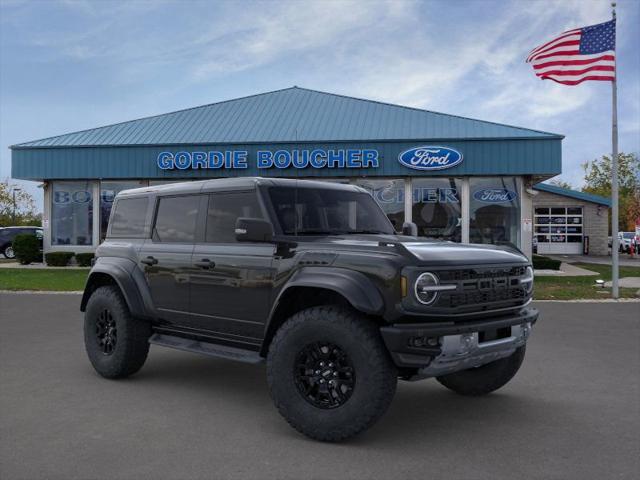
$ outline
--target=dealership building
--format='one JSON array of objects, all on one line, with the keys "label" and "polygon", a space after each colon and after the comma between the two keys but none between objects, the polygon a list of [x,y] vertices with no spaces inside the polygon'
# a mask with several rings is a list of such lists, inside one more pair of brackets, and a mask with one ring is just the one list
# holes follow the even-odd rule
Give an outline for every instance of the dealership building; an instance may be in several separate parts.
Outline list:
[{"label": "dealership building", "polygon": [[607,253],[607,199],[539,183],[561,173],[561,135],[295,87],[24,143],[12,146],[12,178],[44,182],[44,251],[93,251],[104,237],[113,198],[121,190],[178,181],[245,176],[282,177],[352,183],[369,190],[399,230],[404,222],[415,222],[419,235],[451,241],[516,245],[530,256],[534,244],[540,253]]}]

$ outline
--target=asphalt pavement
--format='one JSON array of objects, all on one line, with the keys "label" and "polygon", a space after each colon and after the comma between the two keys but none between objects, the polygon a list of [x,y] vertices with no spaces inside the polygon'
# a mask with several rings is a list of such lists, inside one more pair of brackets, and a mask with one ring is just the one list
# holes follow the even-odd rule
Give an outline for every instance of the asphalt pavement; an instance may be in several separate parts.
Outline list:
[{"label": "asphalt pavement", "polygon": [[118,381],[104,380],[94,372],[84,354],[79,295],[0,294],[0,477],[4,479],[312,479],[601,479],[638,478],[640,451],[640,303],[538,303],[542,316],[532,335],[523,367],[511,384],[484,398],[465,398],[449,392],[434,381],[399,383],[397,395],[387,415],[370,431],[344,444],[325,444],[308,440],[290,428],[273,407],[266,386],[264,368],[154,347],[145,366],[134,378]]}]

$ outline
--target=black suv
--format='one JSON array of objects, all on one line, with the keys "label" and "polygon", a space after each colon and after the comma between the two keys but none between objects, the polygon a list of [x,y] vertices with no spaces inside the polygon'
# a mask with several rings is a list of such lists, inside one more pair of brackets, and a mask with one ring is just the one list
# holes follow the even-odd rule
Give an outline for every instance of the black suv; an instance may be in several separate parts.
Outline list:
[{"label": "black suv", "polygon": [[13,249],[13,241],[17,235],[24,234],[36,235],[38,239],[41,251],[42,250],[43,230],[38,227],[16,226],[0,228],[0,251],[4,256],[6,258],[11,259],[15,258],[15,253]]},{"label": "black suv", "polygon": [[315,439],[333,441],[346,439],[368,428],[385,412],[395,394],[397,379],[412,380],[434,377],[447,388],[464,395],[483,395],[502,387],[516,374],[524,358],[526,341],[539,312],[530,307],[534,275],[527,257],[515,250],[504,247],[459,244],[399,235],[373,198],[360,187],[322,182],[255,178],[236,178],[173,184],[125,191],[118,194],[112,210],[106,241],[98,248],[81,303],[85,316],[85,345],[91,363],[101,376],[118,379],[136,373],[144,364],[151,344],[252,363],[266,362],[269,391],[279,411],[294,428]]}]

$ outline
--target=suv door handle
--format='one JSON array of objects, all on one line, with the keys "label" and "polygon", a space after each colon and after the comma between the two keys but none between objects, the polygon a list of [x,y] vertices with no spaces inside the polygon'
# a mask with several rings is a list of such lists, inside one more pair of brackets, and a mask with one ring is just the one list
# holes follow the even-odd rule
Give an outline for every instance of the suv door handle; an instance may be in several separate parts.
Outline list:
[{"label": "suv door handle", "polygon": [[147,257],[141,260],[141,263],[151,266],[157,264],[158,262],[158,260],[152,256],[147,256]]},{"label": "suv door handle", "polygon": [[201,268],[205,269],[214,268],[215,266],[215,262],[213,262],[209,259],[205,258],[200,261],[198,261],[194,262],[194,265]]}]

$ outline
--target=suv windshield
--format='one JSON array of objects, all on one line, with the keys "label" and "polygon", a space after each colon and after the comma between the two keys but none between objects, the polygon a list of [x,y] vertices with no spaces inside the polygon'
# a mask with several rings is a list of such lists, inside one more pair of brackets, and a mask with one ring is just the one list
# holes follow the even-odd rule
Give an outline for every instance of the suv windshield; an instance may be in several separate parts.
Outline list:
[{"label": "suv windshield", "polygon": [[286,235],[331,235],[365,233],[378,234],[395,234],[393,227],[384,213],[369,194],[360,192],[317,188],[270,187],[268,193],[282,231]]}]

